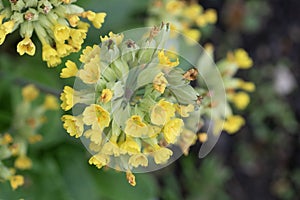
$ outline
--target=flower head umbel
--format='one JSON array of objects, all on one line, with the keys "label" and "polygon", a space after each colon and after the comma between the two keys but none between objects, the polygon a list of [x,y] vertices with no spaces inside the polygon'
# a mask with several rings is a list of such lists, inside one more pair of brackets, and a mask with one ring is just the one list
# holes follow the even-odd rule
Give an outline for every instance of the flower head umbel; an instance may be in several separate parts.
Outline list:
[{"label": "flower head umbel", "polygon": [[49,94],[45,95],[44,102],[39,104],[37,99],[41,100],[41,96],[39,90],[35,85],[31,84],[24,87],[21,92],[22,96],[22,100],[16,107],[14,115],[13,123],[11,129],[12,133],[0,133],[0,146],[1,150],[0,161],[0,179],[3,180],[9,181],[12,188],[14,190],[23,185],[26,179],[20,174],[22,171],[31,169],[34,163],[28,155],[28,151],[30,144],[38,142],[42,139],[42,135],[38,134],[39,128],[44,124],[45,120],[45,113],[49,110],[57,110],[59,106],[57,100],[55,96]]},{"label": "flower head umbel", "polygon": [[61,63],[61,59],[73,52],[77,52],[80,50],[85,38],[89,27],[88,23],[81,21],[81,19],[85,18],[91,22],[97,29],[101,28],[103,22],[106,15],[105,13],[96,13],[92,11],[86,11],[82,8],[74,4],[76,0],[71,1],[61,0],[52,1],[52,0],[18,0],[14,1],[9,1],[4,7],[1,0],[0,15],[0,45],[4,42],[7,35],[20,28],[20,35],[22,39],[17,46],[17,52],[21,55],[27,54],[31,56],[35,55],[36,47],[31,39],[34,31],[42,44],[42,59],[47,62],[48,67],[53,67]]},{"label": "flower head umbel", "polygon": [[[61,77],[69,77],[76,76],[82,87],[78,88],[65,87],[61,96],[62,108],[66,110],[79,107],[81,111],[72,116],[66,114],[62,119],[64,123],[64,127],[71,136],[79,137],[83,135],[89,142],[88,146],[93,155],[89,162],[99,168],[107,166],[126,171],[128,180],[131,185],[135,185],[135,176],[131,173],[140,168],[147,170],[151,165],[158,166],[168,163],[174,152],[170,149],[171,145],[177,145],[181,134],[185,127],[185,123],[182,117],[186,118],[198,108],[197,99],[198,94],[183,76],[186,72],[180,65],[180,60],[175,54],[163,48],[164,38],[169,32],[169,25],[162,24],[162,27],[155,27],[147,31],[144,35],[148,35],[147,39],[139,38],[135,41],[131,39],[124,40],[124,35],[111,33],[107,36],[101,38],[101,45],[88,46],[83,51],[80,60],[84,65],[78,71],[73,62],[67,60],[66,67],[62,70]],[[94,96],[90,96],[90,102],[84,101],[87,97],[85,90],[94,90]],[[182,86],[180,89],[169,83]],[[83,123],[79,123],[81,118]]]}]

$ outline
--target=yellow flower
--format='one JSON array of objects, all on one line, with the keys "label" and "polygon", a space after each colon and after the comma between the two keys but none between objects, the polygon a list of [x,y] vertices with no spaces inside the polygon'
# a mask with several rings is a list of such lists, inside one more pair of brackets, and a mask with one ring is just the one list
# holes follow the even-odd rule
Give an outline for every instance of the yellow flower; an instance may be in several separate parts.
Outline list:
[{"label": "yellow flower", "polygon": [[79,70],[78,75],[78,76],[84,83],[91,84],[97,83],[100,77],[100,60],[99,56],[92,58],[89,62],[85,64],[83,69]]},{"label": "yellow flower", "polygon": [[164,73],[160,72],[160,73],[156,75],[153,81],[153,85],[154,89],[158,91],[163,94],[168,83],[168,82],[164,76]]},{"label": "yellow flower", "polygon": [[61,74],[60,72],[60,77],[63,78],[69,78],[75,76],[76,76],[76,75],[78,71],[78,69],[75,63],[69,60],[65,63],[66,68],[63,68]]},{"label": "yellow flower", "polygon": [[106,13],[97,13],[95,18],[92,22],[94,26],[94,27],[98,29],[102,27],[102,25],[104,22],[106,15]]},{"label": "yellow flower", "polygon": [[156,125],[164,125],[167,121],[171,120],[169,119],[175,115],[175,109],[172,103],[169,102],[162,99],[152,108],[151,113],[151,117],[150,115],[151,120],[151,124],[152,123]]},{"label": "yellow flower", "polygon": [[107,141],[109,142],[107,142],[103,145],[102,152],[103,154],[108,155],[114,155],[116,157],[120,156],[121,152],[122,154],[123,152],[115,142]]},{"label": "yellow flower", "polygon": [[83,113],[83,122],[87,125],[98,125],[101,130],[105,129],[104,128],[109,126],[110,120],[110,116],[109,112],[99,105],[95,104],[91,104],[90,106],[86,107]]},{"label": "yellow flower", "polygon": [[233,116],[229,116],[226,120],[224,124],[223,129],[229,133],[230,134],[232,134],[238,131],[241,127],[242,126],[245,124],[245,121],[241,116],[237,115],[231,115]]},{"label": "yellow flower", "polygon": [[201,36],[201,32],[199,30],[195,29],[185,29],[183,32],[184,34],[187,38],[187,42],[193,44],[194,41],[199,41]]},{"label": "yellow flower", "polygon": [[158,147],[160,146],[156,147],[153,153],[154,160],[156,164],[165,164],[173,154],[173,153],[170,149],[163,147]]},{"label": "yellow flower", "polygon": [[18,187],[23,185],[24,183],[24,177],[20,175],[16,175],[11,177],[10,178],[10,184],[13,189],[14,190],[18,188]]},{"label": "yellow flower", "polygon": [[82,13],[82,17],[86,18],[90,21],[91,21],[95,28],[99,29],[100,27],[101,29],[102,23],[103,23],[106,16],[106,13],[95,13],[91,11],[87,11],[87,12]]},{"label": "yellow flower", "polygon": [[230,101],[232,101],[237,108],[241,110],[245,109],[248,105],[250,101],[250,98],[248,94],[244,92],[240,92],[236,93],[231,96],[228,95]]},{"label": "yellow flower", "polygon": [[164,137],[167,143],[174,144],[177,140],[178,137],[182,131],[184,124],[183,120],[178,118],[176,118],[167,122],[163,129],[163,131]]},{"label": "yellow flower", "polygon": [[242,80],[238,80],[238,86],[239,88],[249,92],[253,92],[255,89],[255,84],[251,82],[246,82]]},{"label": "yellow flower", "polygon": [[252,59],[251,59],[246,51],[242,49],[237,49],[234,53],[232,59],[232,55],[230,58],[230,53],[228,57],[229,61],[231,61],[235,62],[238,66],[239,67],[243,69],[245,69],[250,68],[253,64],[253,63]]},{"label": "yellow flower", "polygon": [[29,102],[34,100],[35,99],[36,99],[39,94],[39,90],[32,84],[25,86],[22,90],[22,95],[25,101],[29,101]]},{"label": "yellow flower", "polygon": [[161,128],[157,126],[149,125],[148,126],[147,137],[152,138],[156,136],[160,133],[161,133]]},{"label": "yellow flower", "polygon": [[129,184],[133,186],[135,186],[136,185],[135,176],[129,171],[126,172],[126,177],[128,181]]},{"label": "yellow flower", "polygon": [[66,111],[71,109],[76,103],[76,101],[74,101],[74,89],[68,86],[65,86],[63,92],[61,94],[60,98],[62,101],[61,108]]},{"label": "yellow flower", "polygon": [[203,7],[200,5],[196,3],[192,3],[191,5],[187,6],[184,10],[184,11],[183,15],[188,18],[194,20],[203,12]]},{"label": "yellow flower", "polygon": [[76,52],[80,50],[85,38],[86,38],[86,34],[87,30],[81,29],[71,29],[70,32],[70,38],[68,40],[68,44],[72,46],[74,51]]},{"label": "yellow flower", "polygon": [[5,145],[13,142],[13,138],[12,137],[9,133],[5,133],[2,138],[0,136],[0,144]]},{"label": "yellow flower", "polygon": [[145,155],[141,153],[136,153],[138,154],[133,154],[129,159],[128,164],[134,167],[143,166],[143,167],[147,167],[148,165],[148,160],[146,155],[145,157]]},{"label": "yellow flower", "polygon": [[99,97],[100,102],[105,103],[109,102],[111,99],[113,95],[113,92],[109,89],[103,89],[101,94],[100,99]]},{"label": "yellow flower", "polygon": [[85,131],[84,135],[86,138],[90,138],[90,141],[96,144],[101,144],[102,140],[102,131],[100,129],[96,128],[91,128],[93,129],[90,129],[86,131]]},{"label": "yellow flower", "polygon": [[121,44],[122,40],[123,42],[124,36],[123,34],[114,34],[113,32],[109,32],[108,36],[101,37],[100,35],[101,42],[102,42],[106,41],[110,39],[114,41],[116,45],[117,45]]},{"label": "yellow flower", "polygon": [[90,62],[92,58],[97,57],[95,56],[99,57],[100,53],[100,47],[98,45],[94,45],[93,47],[88,46],[83,50],[79,60],[83,63],[88,63]]},{"label": "yellow flower", "polygon": [[61,60],[59,56],[58,55],[57,51],[49,45],[50,44],[45,43],[42,48],[42,57],[43,61],[46,61],[48,66],[49,67],[53,67],[61,63]]},{"label": "yellow flower", "polygon": [[43,136],[42,138],[42,135],[38,134],[37,134],[30,136],[28,139],[29,143],[32,144],[36,143],[42,140]]},{"label": "yellow flower", "polygon": [[79,16],[75,15],[69,15],[67,18],[69,22],[69,23],[72,27],[76,27],[78,24],[78,23],[80,20]]},{"label": "yellow flower", "polygon": [[73,47],[71,45],[63,43],[64,42],[57,42],[56,45],[57,53],[59,57],[64,57],[68,55],[72,52],[73,52]]},{"label": "yellow flower", "polygon": [[175,107],[176,110],[179,115],[183,117],[189,117],[189,113],[194,111],[194,106],[191,104],[187,105],[189,106],[180,105],[176,104]]},{"label": "yellow flower", "polygon": [[141,117],[137,115],[133,115],[132,117],[127,120],[126,125],[124,132],[128,135],[134,137],[140,137],[147,134],[148,128],[146,124],[142,122],[142,121]]},{"label": "yellow flower", "polygon": [[94,165],[99,169],[100,169],[104,166],[106,166],[109,162],[110,159],[108,158],[110,157],[102,153],[99,153],[93,156],[89,159],[89,163],[90,165]]},{"label": "yellow flower", "polygon": [[217,14],[215,9],[208,9],[206,10],[205,11],[204,16],[206,21],[211,24],[215,24],[217,21]]},{"label": "yellow flower", "polygon": [[57,98],[55,96],[51,95],[47,94],[49,95],[46,95],[44,103],[44,107],[49,110],[57,110],[59,107],[57,100]]},{"label": "yellow flower", "polygon": [[13,20],[9,20],[11,21],[8,21],[4,23],[1,25],[0,24],[0,29],[4,30],[6,34],[7,34],[11,33],[15,25],[15,22]]},{"label": "yellow flower", "polygon": [[206,26],[208,22],[207,23],[205,15],[199,15],[196,19],[196,21],[195,21],[198,27],[202,27]]},{"label": "yellow flower", "polygon": [[63,126],[66,131],[71,135],[69,136],[75,136],[75,138],[79,138],[83,134],[84,126],[82,119],[80,116],[64,115],[63,115],[61,119],[63,122]]},{"label": "yellow flower", "polygon": [[25,156],[21,156],[16,159],[14,163],[14,166],[19,169],[23,170],[30,169],[32,167],[32,163],[31,159],[24,155]]},{"label": "yellow flower", "polygon": [[129,137],[126,137],[126,139],[124,143],[122,144],[121,144],[120,148],[126,152],[130,155],[134,154],[139,153],[141,148],[139,144],[133,139]]},{"label": "yellow flower", "polygon": [[102,150],[102,145],[100,144],[95,144],[95,143],[91,141],[89,145],[89,149],[95,152],[100,152],[101,148]]},{"label": "yellow flower", "polygon": [[32,56],[36,53],[35,52],[36,48],[34,44],[29,37],[25,37],[22,41],[18,43],[17,47],[17,51],[20,55],[24,55],[25,53]]},{"label": "yellow flower", "polygon": [[165,55],[163,50],[159,51],[158,54],[159,64],[163,65],[164,66],[171,67],[175,67],[179,65],[179,60],[177,57],[176,61],[173,62]]},{"label": "yellow flower", "polygon": [[70,28],[68,26],[57,23],[57,24],[54,25],[53,29],[54,37],[56,41],[63,42],[69,38],[70,36]]},{"label": "yellow flower", "polygon": [[182,1],[173,0],[169,1],[166,5],[166,9],[169,13],[173,14],[178,13],[183,9],[184,5],[184,3]]}]

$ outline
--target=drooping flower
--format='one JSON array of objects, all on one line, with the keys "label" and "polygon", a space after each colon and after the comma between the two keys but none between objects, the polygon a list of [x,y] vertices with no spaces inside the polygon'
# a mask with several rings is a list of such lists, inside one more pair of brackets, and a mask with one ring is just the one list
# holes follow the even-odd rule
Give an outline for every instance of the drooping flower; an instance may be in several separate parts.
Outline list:
[{"label": "drooping flower", "polygon": [[250,98],[248,94],[244,92],[239,92],[231,94],[230,94],[228,98],[229,98],[229,100],[233,102],[233,103],[236,107],[237,108],[241,110],[245,109],[248,105],[250,101]]},{"label": "drooping flower", "polygon": [[131,118],[127,120],[126,125],[124,132],[128,135],[134,137],[140,137],[146,133],[148,129],[147,125],[143,122],[141,117],[137,115],[132,115]]},{"label": "drooping flower", "polygon": [[89,163],[90,165],[94,165],[99,169],[105,166],[109,163],[109,156],[106,155],[101,153],[99,153],[93,156],[89,159]]},{"label": "drooping flower", "polygon": [[153,81],[153,85],[154,89],[161,93],[164,93],[166,87],[168,83],[168,82],[164,76],[164,75],[161,71],[160,73],[156,75]]},{"label": "drooping flower", "polygon": [[229,53],[227,56],[227,58],[228,60],[237,64],[237,66],[243,69],[247,69],[253,66],[253,61],[249,56],[247,52],[243,49],[238,49],[233,52],[234,53]]},{"label": "drooping flower", "polygon": [[34,44],[31,40],[30,38],[26,37],[22,40],[22,41],[18,43],[17,47],[17,51],[20,55],[24,55],[25,53],[31,56],[33,56],[35,53],[36,48]]},{"label": "drooping flower", "polygon": [[81,116],[63,115],[62,118],[61,118],[64,123],[63,126],[65,129],[70,135],[71,136],[75,136],[73,137],[77,138],[81,136],[82,136],[84,130],[84,126],[83,121]]},{"label": "drooping flower", "polygon": [[36,99],[39,94],[39,90],[32,84],[25,86],[22,90],[22,95],[24,99],[24,100],[29,102],[34,100],[35,99]]},{"label": "drooping flower", "polygon": [[167,122],[163,129],[163,131],[164,137],[167,143],[173,144],[177,141],[178,137],[182,131],[184,124],[183,120],[178,118],[174,118],[176,119],[171,119],[171,120]]},{"label": "drooping flower", "polygon": [[176,112],[180,114],[180,116],[185,117],[189,117],[189,113],[193,112],[194,110],[194,105],[190,104],[186,106],[182,105],[180,105],[176,104],[175,106]]},{"label": "drooping flower", "polygon": [[10,184],[13,189],[14,190],[18,188],[18,187],[23,185],[24,183],[24,177],[20,175],[15,175],[11,177],[10,180]]},{"label": "drooping flower", "polygon": [[62,109],[66,110],[66,111],[71,109],[74,105],[77,102],[75,101],[74,103],[74,89],[68,86],[65,86],[63,92],[60,97],[61,101],[62,99],[62,103],[61,105]]},{"label": "drooping flower", "polygon": [[66,68],[63,68],[61,74],[60,72],[60,77],[63,78],[69,78],[75,76],[76,76],[76,75],[78,71],[78,69],[75,63],[69,60],[65,63]]},{"label": "drooping flower", "polygon": [[142,166],[143,167],[147,167],[148,165],[148,161],[147,156],[141,153],[136,153],[138,154],[134,154],[130,157],[128,162],[131,166],[136,167]]},{"label": "drooping flower", "polygon": [[120,148],[127,152],[130,155],[139,153],[141,149],[140,144],[139,144],[133,139],[129,137],[128,136],[123,144],[121,144]]},{"label": "drooping flower", "polygon": [[83,113],[83,122],[87,125],[98,125],[100,129],[104,129],[104,128],[109,126],[110,120],[110,115],[107,110],[106,110],[102,107],[100,105],[94,104],[89,105],[91,106],[86,107]]},{"label": "drooping flower", "polygon": [[49,95],[49,94],[45,96],[44,107],[49,110],[57,110],[59,107],[57,100],[57,98],[55,96],[51,95]]},{"label": "drooping flower", "polygon": [[242,125],[243,126],[245,123],[245,121],[241,116],[237,115],[233,115],[228,117],[227,118],[225,122],[223,127],[225,131],[226,131],[230,134],[232,134],[238,131]]},{"label": "drooping flower", "polygon": [[151,115],[151,123],[155,124],[156,125],[164,125],[167,121],[171,120],[169,119],[175,115],[175,109],[172,103],[169,102],[162,99],[152,108]]},{"label": "drooping flower", "polygon": [[156,164],[165,164],[173,154],[173,153],[170,149],[163,147],[158,147],[154,150],[153,154],[154,160]]},{"label": "drooping flower", "polygon": [[15,161],[14,166],[19,169],[23,170],[30,169],[32,167],[32,163],[31,159],[26,156],[22,156],[18,157]]}]

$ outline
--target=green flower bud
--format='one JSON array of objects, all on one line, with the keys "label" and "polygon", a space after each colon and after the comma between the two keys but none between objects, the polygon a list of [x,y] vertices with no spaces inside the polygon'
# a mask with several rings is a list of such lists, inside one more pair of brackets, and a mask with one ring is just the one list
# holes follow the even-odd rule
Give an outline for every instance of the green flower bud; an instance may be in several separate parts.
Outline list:
[{"label": "green flower bud", "polygon": [[25,4],[23,0],[19,0],[14,3],[11,2],[11,9],[12,11],[16,11],[20,12],[24,9],[25,5]]},{"label": "green flower bud", "polygon": [[20,34],[22,37],[23,39],[25,36],[30,38],[32,35],[34,29],[33,26],[32,22],[27,21],[27,22],[22,23],[20,26]]},{"label": "green flower bud", "polygon": [[39,12],[36,10],[32,8],[30,8],[25,12],[24,17],[24,19],[27,21],[37,21],[39,18]]},{"label": "green flower bud", "polygon": [[45,0],[41,0],[40,2],[39,0],[37,7],[38,11],[42,13],[47,14],[51,11],[53,7],[51,3],[49,1]]}]

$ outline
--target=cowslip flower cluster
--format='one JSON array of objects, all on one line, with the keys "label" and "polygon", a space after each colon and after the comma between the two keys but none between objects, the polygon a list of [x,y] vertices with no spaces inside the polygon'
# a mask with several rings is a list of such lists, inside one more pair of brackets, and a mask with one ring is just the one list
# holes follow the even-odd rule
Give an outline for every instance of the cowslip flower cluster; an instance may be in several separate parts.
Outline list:
[{"label": "cowslip flower cluster", "polygon": [[[30,169],[33,165],[31,159],[28,157],[27,152],[30,144],[36,143],[42,140],[42,135],[38,134],[39,129],[45,121],[45,112],[49,110],[58,110],[58,105],[57,98],[51,95],[46,95],[43,104],[39,105],[34,104],[35,99],[37,99],[39,95],[39,90],[33,85],[26,85],[22,90],[23,101],[16,107],[14,118],[10,133],[0,133],[0,180],[5,180],[9,181],[11,186],[14,190],[23,185],[25,181],[23,176],[17,173],[17,171]],[[10,166],[10,163],[13,163],[13,166]]]},{"label": "cowslip flower cluster", "polygon": [[151,5],[149,7],[149,12],[150,16],[147,20],[147,24],[151,26],[158,23],[162,21],[167,21],[171,23],[171,30],[176,30],[172,33],[173,37],[177,35],[175,31],[181,32],[188,37],[196,41],[199,41],[201,37],[201,29],[210,24],[215,24],[217,20],[217,12],[213,9],[208,9],[204,10],[202,6],[196,2],[192,1],[190,2],[179,0],[153,0]]},{"label": "cowslip flower cluster", "polygon": [[[250,102],[249,92],[253,92],[255,89],[254,83],[246,81],[240,78],[235,77],[235,76],[239,69],[250,69],[253,65],[253,60],[249,56],[247,52],[243,49],[238,49],[232,52],[228,52],[227,57],[218,61],[216,64],[220,73],[222,77],[225,89],[227,102],[226,107],[226,116],[219,116],[219,119],[216,120],[215,132],[219,132],[222,128],[229,134],[233,134],[240,130],[240,128],[246,123],[243,117],[235,114],[231,105],[232,105],[239,110],[243,110],[247,107]],[[210,44],[206,44],[206,52],[212,57],[214,57],[213,52],[213,46]]]},{"label": "cowslip flower cluster", "polygon": [[74,4],[75,0],[16,0],[4,1],[0,0],[0,45],[4,42],[7,35],[19,29],[22,39],[17,46],[17,52],[21,55],[27,54],[33,56],[36,51],[36,46],[31,39],[34,31],[35,33],[42,44],[42,60],[47,62],[48,67],[54,67],[61,63],[61,59],[73,52],[77,52],[80,50],[85,38],[89,27],[88,23],[82,21],[81,18],[85,18],[91,22],[95,28],[100,28],[106,15],[105,13],[97,13],[90,11],[84,11],[84,9]]},{"label": "cowslip flower cluster", "polygon": [[179,59],[162,47],[169,33],[169,24],[155,27],[143,34],[147,37],[134,40],[123,34],[115,34],[111,33],[107,36],[101,38],[101,45],[88,46],[83,51],[80,60],[84,65],[79,69],[73,61],[66,61],[66,68],[62,69],[61,78],[77,77],[74,88],[65,86],[61,95],[61,108],[67,111],[73,109],[73,115],[66,114],[62,116],[63,126],[70,135],[81,139],[93,155],[88,162],[100,169],[106,166],[125,171],[129,183],[134,186],[136,182],[132,172],[139,171],[150,171],[171,161],[171,157],[176,153],[171,146],[178,145],[183,152],[196,141],[197,137],[193,128],[186,125],[185,121],[199,108],[198,94],[190,84],[191,79],[181,67]]}]

